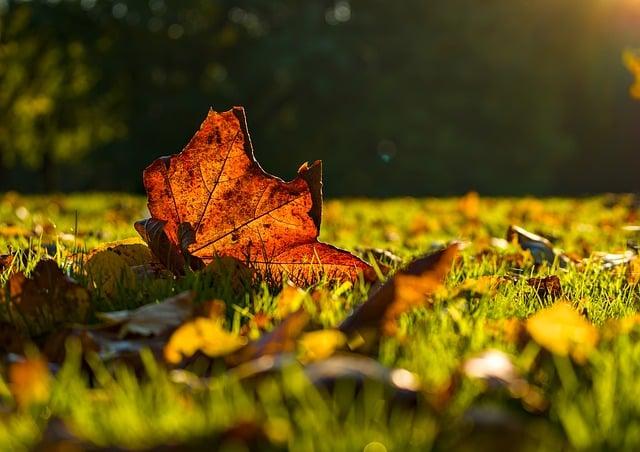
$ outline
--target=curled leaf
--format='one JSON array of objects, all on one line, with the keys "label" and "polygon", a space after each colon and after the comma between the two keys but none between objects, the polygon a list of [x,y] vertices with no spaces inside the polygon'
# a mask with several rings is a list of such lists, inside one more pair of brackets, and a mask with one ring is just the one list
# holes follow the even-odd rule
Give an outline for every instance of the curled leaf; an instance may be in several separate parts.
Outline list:
[{"label": "curled leaf", "polygon": [[400,314],[414,307],[423,305],[428,299],[442,284],[449,270],[458,251],[458,244],[453,244],[441,250],[412,262],[404,269],[399,271],[369,297],[367,301],[356,309],[354,313],[341,324],[339,329],[349,337],[357,333],[368,335],[367,330],[381,331],[388,336],[394,334],[397,328],[396,321]]},{"label": "curled leaf", "polygon": [[320,162],[301,166],[296,179],[288,183],[265,172],[254,159],[243,108],[237,107],[224,113],[210,112],[193,138],[179,154],[158,159],[145,169],[143,178],[148,197],[148,205],[152,218],[136,224],[136,228],[158,258],[174,272],[179,273],[187,266],[200,268],[218,257],[229,256],[251,264],[262,274],[279,282],[284,274],[299,284],[311,283],[324,276],[334,279],[356,280],[361,272],[371,275],[371,269],[366,263],[347,252],[318,241],[322,206]]}]

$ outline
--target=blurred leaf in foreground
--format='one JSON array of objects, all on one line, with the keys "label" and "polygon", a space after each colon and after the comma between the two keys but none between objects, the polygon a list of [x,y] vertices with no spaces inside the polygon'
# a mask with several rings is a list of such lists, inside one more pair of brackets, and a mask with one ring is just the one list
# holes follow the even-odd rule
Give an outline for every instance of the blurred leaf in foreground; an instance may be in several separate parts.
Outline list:
[{"label": "blurred leaf in foreground", "polygon": [[577,363],[584,364],[588,356],[598,343],[599,333],[596,327],[581,315],[566,301],[558,301],[548,308],[540,310],[526,321],[526,329],[535,342],[555,354],[562,356],[571,356]]}]

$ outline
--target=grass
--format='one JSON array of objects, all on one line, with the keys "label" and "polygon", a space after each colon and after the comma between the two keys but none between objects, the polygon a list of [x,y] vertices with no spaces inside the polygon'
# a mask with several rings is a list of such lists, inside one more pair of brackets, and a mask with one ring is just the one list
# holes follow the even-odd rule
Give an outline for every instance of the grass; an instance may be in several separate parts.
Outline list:
[{"label": "grass", "polygon": [[[558,262],[534,267],[529,260],[516,271],[513,259],[523,254],[511,244],[504,249],[490,246],[492,237],[503,238],[510,223],[553,238],[554,245],[573,255],[588,257],[595,251],[624,251],[628,242],[640,239],[628,226],[640,222],[633,197],[613,196],[578,199],[480,199],[478,205],[472,196],[462,199],[419,199],[327,201],[323,211],[322,239],[370,258],[373,247],[389,250],[406,262],[455,238],[467,243],[444,288],[430,305],[402,315],[398,337],[383,339],[376,360],[385,366],[405,368],[417,376],[422,386],[417,407],[396,403],[397,389],[374,379],[359,386],[344,382],[330,390],[312,385],[298,362],[285,363],[271,376],[250,384],[218,369],[211,378],[201,379],[187,372],[168,371],[143,352],[143,372],[122,366],[114,369],[94,358],[82,365],[77,343],[69,342],[66,362],[55,376],[48,400],[22,409],[15,407],[8,385],[0,380],[0,450],[22,450],[51,439],[63,423],[75,438],[98,445],[143,449],[165,444],[208,450],[286,449],[301,450],[495,450],[501,448],[528,450],[636,449],[640,448],[640,327],[605,335],[613,320],[638,313],[640,286],[628,283],[625,265],[608,270],[592,259],[584,265],[561,268]],[[136,236],[132,222],[145,216],[145,200],[137,196],[92,194],[40,197],[26,197],[10,193],[0,197],[0,253],[18,249],[27,256],[17,264],[28,272],[42,255],[49,253],[79,281],[86,282],[75,253],[79,249],[89,250],[105,242]],[[584,363],[545,350],[527,337],[512,338],[499,327],[501,319],[524,319],[552,303],[526,284],[527,277],[558,275],[566,299],[601,330],[602,340]],[[258,312],[270,312],[276,308],[278,292],[261,283],[240,294],[231,288],[231,279],[214,281],[202,274],[189,274],[183,280],[147,281],[133,291],[123,288],[108,298],[94,293],[92,301],[97,310],[125,309],[159,301],[186,289],[195,289],[199,300],[219,298],[226,302],[230,329],[238,330]],[[504,385],[466,377],[461,369],[467,359],[492,348],[507,353],[538,399],[514,394]],[[337,325],[353,307],[366,299],[367,286],[324,286],[319,288],[322,310],[312,313],[316,322],[327,327]],[[520,276],[516,283],[500,284],[495,291],[461,290],[465,282],[489,275]]]}]

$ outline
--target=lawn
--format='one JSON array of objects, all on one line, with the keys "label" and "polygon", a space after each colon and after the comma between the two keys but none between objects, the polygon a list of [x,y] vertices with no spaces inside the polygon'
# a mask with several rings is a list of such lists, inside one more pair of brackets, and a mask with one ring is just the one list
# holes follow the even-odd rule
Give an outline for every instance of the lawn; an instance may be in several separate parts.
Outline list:
[{"label": "lawn", "polygon": [[[384,280],[415,258],[433,252],[457,239],[461,249],[442,287],[400,316],[393,334],[384,335],[368,353],[348,352],[351,343],[325,353],[333,357],[313,357],[301,338],[295,351],[229,368],[219,359],[199,359],[180,365],[167,364],[149,348],[135,354],[87,351],[76,334],[65,345],[59,330],[33,335],[33,344],[23,345],[26,361],[2,338],[3,358],[0,381],[0,450],[24,450],[39,445],[45,450],[105,448],[183,450],[387,450],[640,449],[640,283],[640,260],[631,253],[640,241],[640,204],[635,196],[612,195],[580,199],[482,199],[472,194],[454,199],[328,200],[324,205],[320,239],[351,251],[374,265]],[[106,243],[138,237],[132,223],[148,215],[144,197],[118,194],[85,194],[35,197],[9,193],[0,196],[0,254],[18,253],[0,277],[3,287],[17,270],[29,276],[40,259],[48,256],[81,285],[90,288],[89,324],[103,325],[97,312],[133,309],[192,290],[196,306],[214,299],[221,300],[225,332],[254,341],[281,323],[277,313],[290,288],[260,280],[238,285],[235,272],[190,272],[182,277],[136,276],[134,285],[115,280],[108,290],[96,283],[85,264],[92,251]],[[297,301],[312,318],[305,331],[334,329],[354,308],[366,300],[370,285],[362,280],[355,284],[324,281],[296,292]],[[556,250],[552,263],[506,237],[511,224],[548,238]],[[12,383],[11,371],[24,373],[27,388]],[[549,287],[534,278],[557,277],[560,287]],[[330,334],[320,337],[319,342],[330,342]],[[143,340],[131,334],[129,343]]]}]

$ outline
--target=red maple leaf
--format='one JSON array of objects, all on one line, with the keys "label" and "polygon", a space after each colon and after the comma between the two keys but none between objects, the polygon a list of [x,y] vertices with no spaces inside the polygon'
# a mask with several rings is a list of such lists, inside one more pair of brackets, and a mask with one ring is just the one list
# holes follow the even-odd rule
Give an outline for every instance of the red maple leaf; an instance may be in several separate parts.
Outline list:
[{"label": "red maple leaf", "polygon": [[332,278],[354,280],[363,272],[370,280],[373,273],[370,266],[348,252],[318,241],[322,206],[321,181],[321,161],[301,166],[295,179],[287,182],[265,172],[254,158],[243,108],[237,107],[224,113],[210,112],[192,139],[179,154],[158,159],[145,169],[143,179],[148,196],[148,205],[152,218],[137,223],[136,227],[158,258],[174,271],[179,273],[187,265],[197,269],[219,257],[228,256],[238,259],[278,281],[285,273],[297,283],[313,283],[323,275]]}]

